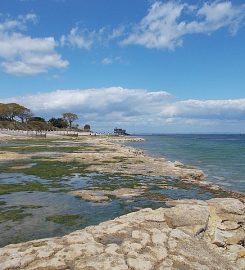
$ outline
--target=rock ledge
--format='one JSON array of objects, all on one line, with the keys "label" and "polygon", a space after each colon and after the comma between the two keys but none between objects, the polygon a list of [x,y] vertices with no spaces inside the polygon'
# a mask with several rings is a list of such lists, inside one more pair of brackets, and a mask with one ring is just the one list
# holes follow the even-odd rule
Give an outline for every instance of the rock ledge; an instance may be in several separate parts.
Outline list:
[{"label": "rock ledge", "polygon": [[245,236],[245,204],[236,199],[224,198],[221,199],[212,199],[208,201],[188,200],[172,201],[168,203],[171,208],[145,209],[119,217],[111,221],[104,222],[96,226],[92,226],[82,230],[74,232],[66,236],[32,241],[24,243],[9,245],[0,249],[0,270],[23,269],[85,269],[89,270],[110,269],[127,270],[125,269],[146,270],[155,269],[159,270],[164,269],[245,269],[245,250],[244,246]]}]

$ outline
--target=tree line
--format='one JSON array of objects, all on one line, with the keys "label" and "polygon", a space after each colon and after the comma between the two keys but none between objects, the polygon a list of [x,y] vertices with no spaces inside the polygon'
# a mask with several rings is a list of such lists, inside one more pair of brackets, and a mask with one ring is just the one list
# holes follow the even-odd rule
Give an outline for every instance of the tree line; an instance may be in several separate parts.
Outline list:
[{"label": "tree line", "polygon": [[[78,118],[77,114],[70,112],[66,112],[62,114],[62,117],[57,118],[53,117],[47,121],[43,118],[39,116],[34,116],[30,109],[27,108],[22,105],[15,103],[0,103],[0,121],[9,122],[18,122],[23,124],[27,124],[37,126],[39,125],[41,127],[46,125],[43,124],[47,124],[50,126],[61,129],[68,128],[78,128],[78,124],[77,126],[73,126],[74,122],[79,119]],[[84,129],[89,131],[90,130],[90,126],[85,124]]]}]

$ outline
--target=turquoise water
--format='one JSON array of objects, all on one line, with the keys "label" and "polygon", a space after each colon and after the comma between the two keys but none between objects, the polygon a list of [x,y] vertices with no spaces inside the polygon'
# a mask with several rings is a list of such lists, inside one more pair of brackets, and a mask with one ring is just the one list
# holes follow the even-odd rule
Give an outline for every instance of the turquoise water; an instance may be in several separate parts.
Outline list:
[{"label": "turquoise water", "polygon": [[145,142],[136,142],[131,144],[132,146],[143,149],[152,155],[162,156],[172,161],[178,160],[187,165],[193,165],[198,167],[203,170],[206,175],[207,180],[216,184],[221,185],[227,189],[241,192],[245,192],[245,135],[182,135],[179,134],[175,135],[161,135],[141,136],[145,138]]}]

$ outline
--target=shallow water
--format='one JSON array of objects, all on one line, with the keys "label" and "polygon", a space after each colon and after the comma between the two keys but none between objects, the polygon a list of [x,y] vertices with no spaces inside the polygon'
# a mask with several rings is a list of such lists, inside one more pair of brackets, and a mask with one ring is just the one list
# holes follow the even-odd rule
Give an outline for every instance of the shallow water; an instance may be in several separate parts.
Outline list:
[{"label": "shallow water", "polygon": [[[156,178],[152,177],[136,176],[130,179],[120,176],[91,174],[83,176],[78,174],[69,178],[65,178],[59,182],[61,188],[51,188],[46,192],[35,191],[23,192],[14,192],[0,196],[0,215],[9,211],[17,210],[24,206],[28,206],[22,212],[28,215],[15,221],[10,219],[0,221],[0,246],[4,246],[11,243],[16,243],[41,238],[56,236],[61,236],[77,229],[83,228],[89,225],[94,225],[106,220],[112,219],[124,214],[146,207],[156,208],[161,207],[165,207],[165,201],[170,198],[175,199],[188,198],[208,199],[217,196],[198,187],[188,186],[182,186],[182,183],[175,179],[160,177]],[[109,202],[101,203],[95,203],[86,201],[80,198],[75,197],[67,191],[76,189],[96,187],[113,189],[124,187],[138,187],[141,185],[148,185],[148,189],[145,193],[138,197],[124,198],[112,198]],[[0,176],[0,184],[21,184],[35,181],[44,184],[50,183],[50,181],[33,176],[21,174],[3,173]],[[79,215],[83,221],[70,225],[48,221],[47,218],[56,215]],[[69,190],[62,191],[64,187]],[[166,184],[166,188],[161,186]]]},{"label": "shallow water", "polygon": [[[87,173],[83,168],[83,164],[77,163],[73,161],[69,162],[59,162],[51,159],[53,153],[65,151],[64,145],[70,147],[70,142],[58,142],[34,141],[34,144],[28,144],[28,153],[32,153],[32,159],[12,161],[0,163],[0,246],[36,239],[63,235],[78,229],[91,225],[95,225],[103,221],[115,218],[119,216],[142,208],[151,207],[151,208],[166,207],[166,201],[170,199],[192,198],[199,199],[207,199],[219,196],[226,196],[225,193],[212,191],[189,184],[184,183],[175,178],[163,176],[159,177],[155,177],[139,175],[124,176],[119,174],[109,174]],[[143,193],[137,197],[119,198],[115,196],[111,196],[109,201],[102,203],[93,203],[74,196],[69,192],[74,190],[83,189],[115,190],[120,188],[141,189]],[[16,143],[17,149],[13,149],[11,145],[3,146],[1,150],[19,151],[27,142]],[[54,147],[48,149],[54,152],[48,154],[47,160],[43,161],[41,155],[47,145]],[[143,147],[152,145],[156,148],[158,142],[153,140],[149,137]],[[88,146],[85,145],[81,148],[67,149],[67,151],[86,151]],[[58,143],[62,148],[54,148]],[[32,147],[38,144],[42,147]],[[139,148],[143,145],[137,145]],[[89,151],[94,150],[93,147]]]},{"label": "shallow water", "polygon": [[206,175],[208,181],[216,184],[221,185],[227,189],[241,192],[245,192],[245,135],[181,135],[163,135],[141,136],[145,138],[145,142],[138,142],[130,143],[130,145],[145,150],[152,155],[163,156],[172,161],[178,160],[187,165],[191,165],[196,166],[202,169]]}]

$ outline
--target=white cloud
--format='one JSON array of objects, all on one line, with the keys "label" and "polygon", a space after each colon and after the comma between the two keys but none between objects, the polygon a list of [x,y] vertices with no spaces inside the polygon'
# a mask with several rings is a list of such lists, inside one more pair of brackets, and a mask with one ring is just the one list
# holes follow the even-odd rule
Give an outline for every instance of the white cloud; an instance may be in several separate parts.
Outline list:
[{"label": "white cloud", "polygon": [[102,64],[107,65],[109,65],[113,63],[113,59],[108,57],[107,57],[103,59],[102,60]]},{"label": "white cloud", "polygon": [[33,95],[0,100],[0,102],[16,102],[24,105],[33,110],[36,114],[48,117],[61,115],[64,111],[71,111],[77,113],[80,117],[82,122],[88,122],[105,129],[109,126],[120,125],[131,127],[136,126],[154,130],[163,130],[163,127],[171,127],[179,128],[183,125],[188,126],[194,129],[207,127],[228,126],[240,123],[240,127],[245,123],[245,99],[223,100],[176,100],[170,93],[163,91],[149,91],[142,89],[127,89],[120,87],[110,87],[110,88],[66,90],[59,90],[47,93],[41,93]]},{"label": "white cloud", "polygon": [[23,30],[26,29],[26,23],[30,22],[35,23],[37,23],[38,19],[37,15],[33,13],[29,13],[25,15],[20,15],[15,19],[8,18],[2,22],[0,22],[0,32],[2,32],[7,31],[15,29],[19,29]]},{"label": "white cloud", "polygon": [[91,47],[95,41],[96,35],[95,31],[90,32],[87,30],[79,30],[79,28],[77,27],[73,27],[70,32],[67,36],[63,35],[61,38],[61,44],[62,46],[67,45],[71,45],[69,46],[76,47],[82,49],[90,49]]},{"label": "white cloud", "polygon": [[109,40],[114,39],[115,39],[122,36],[123,35],[125,30],[125,26],[121,25],[113,29],[111,33],[109,33],[108,38]]},{"label": "white cloud", "polygon": [[77,26],[72,28],[69,33],[69,34],[61,36],[60,41],[61,46],[69,46],[74,48],[85,49],[90,49],[94,46],[99,45],[107,46],[109,42],[115,39],[119,38],[123,35],[125,28],[125,27],[121,25],[113,29],[112,29],[108,27],[103,27],[97,30],[91,30],[91,31],[85,28],[81,28]]},{"label": "white cloud", "polygon": [[112,64],[121,62],[121,57],[106,57],[102,59],[101,63],[104,65],[110,65]]},{"label": "white cloud", "polygon": [[[191,34],[204,34],[211,33],[225,27],[229,29],[232,34],[236,33],[243,23],[245,18],[245,4],[238,5],[234,5],[229,1],[216,1],[210,4],[206,2],[202,7],[193,6],[188,4],[175,1],[164,2],[156,1],[150,8],[147,15],[135,26],[127,38],[126,38],[120,43],[123,45],[135,44],[144,46],[148,48],[167,49],[174,49],[177,47],[182,45],[184,36]],[[188,16],[194,19],[187,19]]]},{"label": "white cloud", "polygon": [[58,54],[55,50],[57,45],[55,40],[53,37],[35,38],[29,36],[19,31],[25,31],[27,22],[37,22],[37,16],[31,13],[24,16],[22,15],[18,16],[18,18],[13,20],[9,18],[2,22],[0,22],[0,54],[1,66],[3,70],[7,73],[15,75],[35,75],[40,73],[47,72],[51,68],[64,68],[68,66],[68,61],[62,59],[61,55]]}]

